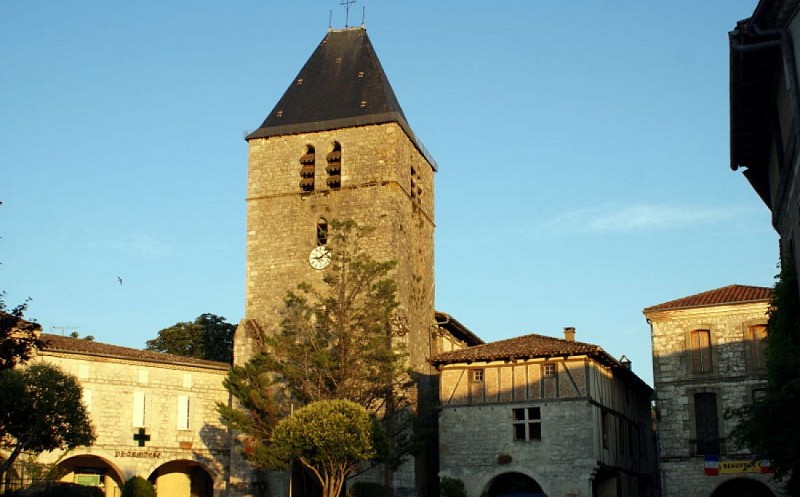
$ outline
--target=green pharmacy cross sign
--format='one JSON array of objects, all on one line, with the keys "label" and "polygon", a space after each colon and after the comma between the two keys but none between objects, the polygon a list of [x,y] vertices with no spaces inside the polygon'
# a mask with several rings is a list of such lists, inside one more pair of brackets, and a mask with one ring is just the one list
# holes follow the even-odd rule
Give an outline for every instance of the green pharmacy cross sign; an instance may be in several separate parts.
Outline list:
[{"label": "green pharmacy cross sign", "polygon": [[146,442],[150,441],[151,436],[145,433],[145,428],[139,428],[138,433],[133,434],[133,440],[137,441],[139,447],[144,447]]}]

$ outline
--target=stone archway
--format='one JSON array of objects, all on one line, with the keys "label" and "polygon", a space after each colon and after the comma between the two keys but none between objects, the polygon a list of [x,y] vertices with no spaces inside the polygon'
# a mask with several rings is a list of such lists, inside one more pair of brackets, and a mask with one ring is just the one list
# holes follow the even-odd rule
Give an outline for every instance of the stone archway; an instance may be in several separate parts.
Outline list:
[{"label": "stone archway", "polygon": [[123,479],[121,471],[103,458],[93,455],[77,455],[66,459],[58,463],[58,470],[57,479],[61,481],[99,487],[103,490],[105,497],[119,497]]},{"label": "stone archway", "polygon": [[718,486],[711,495],[711,497],[775,497],[775,495],[768,486],[761,482],[753,479],[745,478],[734,478],[723,483]]},{"label": "stone archway", "polygon": [[532,478],[522,473],[516,472],[510,472],[498,475],[492,480],[485,495],[487,497],[501,497],[505,496],[524,497],[545,497],[545,494],[539,484]]},{"label": "stone archway", "polygon": [[212,475],[202,464],[189,460],[179,460],[166,463],[155,469],[151,474],[148,480],[155,485],[157,497],[213,497],[214,491],[214,483]]}]

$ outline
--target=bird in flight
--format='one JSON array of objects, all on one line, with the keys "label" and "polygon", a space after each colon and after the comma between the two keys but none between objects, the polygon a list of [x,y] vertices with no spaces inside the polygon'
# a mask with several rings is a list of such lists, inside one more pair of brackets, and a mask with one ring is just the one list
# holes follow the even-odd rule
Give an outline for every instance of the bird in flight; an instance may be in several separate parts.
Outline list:
[{"label": "bird in flight", "polygon": [[122,278],[119,276],[117,276],[117,280],[119,281],[120,286],[122,286]]}]

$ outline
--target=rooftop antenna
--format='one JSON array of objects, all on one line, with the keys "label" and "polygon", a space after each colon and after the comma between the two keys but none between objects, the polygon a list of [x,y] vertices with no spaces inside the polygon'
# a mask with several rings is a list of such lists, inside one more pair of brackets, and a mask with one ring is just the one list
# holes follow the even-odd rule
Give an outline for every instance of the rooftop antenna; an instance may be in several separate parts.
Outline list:
[{"label": "rooftop antenna", "polygon": [[356,3],[356,0],[341,0],[340,5],[344,6],[345,7],[346,15],[346,19],[345,28],[349,28],[349,11],[352,4]]},{"label": "rooftop antenna", "polygon": [[54,331],[58,330],[62,336],[67,336],[65,332],[70,330],[70,335],[78,330],[80,328],[77,326],[53,326],[51,327]]},{"label": "rooftop antenna", "polygon": [[329,10],[329,22],[328,29],[331,30],[332,28],[332,10],[333,9]]},{"label": "rooftop antenna", "polygon": [[365,25],[365,6],[362,6],[362,17],[361,26],[364,27]]}]

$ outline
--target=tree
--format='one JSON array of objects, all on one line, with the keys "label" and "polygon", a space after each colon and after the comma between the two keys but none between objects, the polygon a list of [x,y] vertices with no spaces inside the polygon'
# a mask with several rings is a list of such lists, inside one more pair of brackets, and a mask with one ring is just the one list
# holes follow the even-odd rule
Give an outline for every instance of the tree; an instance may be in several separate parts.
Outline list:
[{"label": "tree", "polygon": [[224,317],[207,313],[199,316],[192,322],[180,322],[170,327],[160,330],[156,339],[146,341],[146,350],[168,353],[188,357],[232,363],[233,355],[233,336],[237,326],[226,322]]},{"label": "tree", "polygon": [[797,277],[791,253],[782,259],[770,307],[766,343],[767,388],[764,397],[754,404],[726,413],[730,417],[738,418],[739,422],[731,434],[737,447],[747,447],[756,457],[769,459],[777,479],[784,480],[784,489],[788,495],[800,496],[800,420],[796,413],[800,411],[800,302],[797,291]]},{"label": "tree", "polygon": [[23,363],[29,359],[37,348],[42,346],[39,336],[42,327],[37,323],[27,321],[22,317],[28,305],[28,300],[9,310],[4,300],[5,292],[0,292],[0,370],[12,368],[18,364]]},{"label": "tree", "polygon": [[391,261],[375,261],[359,243],[371,230],[352,221],[332,221],[328,247],[331,260],[318,286],[302,282],[286,296],[279,326],[271,330],[265,330],[250,322],[251,332],[259,348],[245,366],[231,368],[225,385],[243,408],[243,412],[223,405],[218,406],[223,422],[246,436],[245,457],[258,467],[272,469],[276,459],[269,448],[274,423],[287,415],[289,401],[300,406],[320,401],[348,399],[378,415],[389,436],[381,448],[381,459],[390,470],[398,465],[410,449],[410,423],[408,391],[412,384],[406,368],[406,353],[395,339],[402,327],[396,318],[396,286],[390,275],[395,264]]},{"label": "tree", "polygon": [[0,467],[0,475],[4,474],[22,451],[36,453],[93,444],[95,438],[94,431],[85,408],[81,401],[82,391],[77,380],[54,366],[41,364],[19,369],[8,369],[0,371],[0,445],[12,450],[10,454]]},{"label": "tree", "polygon": [[280,422],[275,429],[272,437],[273,449],[281,458],[284,463],[296,460],[313,473],[321,485],[323,497],[339,497],[346,478],[354,471],[360,463],[377,457],[376,449],[380,435],[380,428],[371,413],[361,406],[348,400],[327,400],[308,404]]},{"label": "tree", "polygon": [[270,440],[274,428],[279,421],[288,414],[290,409],[283,390],[279,388],[275,377],[265,365],[266,357],[265,353],[257,353],[244,366],[232,366],[223,384],[233,397],[238,400],[238,406],[234,406],[218,403],[217,408],[223,423],[229,428],[245,434],[247,438],[244,449],[244,455],[255,467],[271,469],[281,466],[280,462],[269,449],[269,445],[265,442]]},{"label": "tree", "polygon": [[121,490],[121,497],[155,497],[156,493],[152,484],[147,480],[139,476],[134,476],[125,482]]}]

